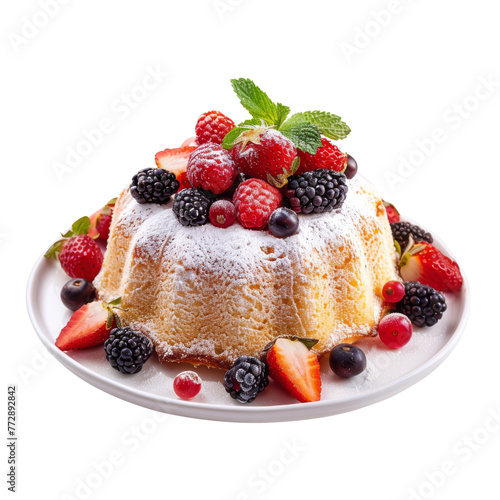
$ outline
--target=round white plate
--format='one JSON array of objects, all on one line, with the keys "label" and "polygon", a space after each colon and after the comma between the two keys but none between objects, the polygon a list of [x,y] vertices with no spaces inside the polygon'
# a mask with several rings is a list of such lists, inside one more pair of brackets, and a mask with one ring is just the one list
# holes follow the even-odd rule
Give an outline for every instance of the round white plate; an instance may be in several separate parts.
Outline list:
[{"label": "round white plate", "polygon": [[[367,359],[367,369],[361,374],[350,379],[341,379],[331,372],[325,358],[321,363],[323,389],[321,401],[312,403],[299,403],[273,382],[253,403],[244,405],[234,400],[226,393],[222,383],[224,371],[199,367],[195,369],[203,380],[202,391],[190,401],[180,400],[173,391],[173,378],[182,371],[194,369],[190,364],[179,364],[161,365],[154,354],[138,374],[130,376],[124,375],[113,369],[106,360],[102,346],[84,350],[63,352],[53,345],[56,338],[71,316],[71,312],[64,307],[60,300],[60,290],[68,278],[57,263],[42,256],[35,264],[27,284],[27,307],[33,325],[41,341],[53,356],[76,375],[100,389],[120,398],[151,409],[177,415],[222,421],[255,422],[287,421],[322,417],[345,412],[369,405],[389,397],[414,384],[432,372],[450,353],[456,345],[465,329],[469,308],[469,289],[465,274],[463,288],[459,294],[446,294],[448,309],[441,321],[435,327],[423,329],[415,328],[413,337],[409,344],[398,350],[391,350],[382,345],[378,338],[370,338],[357,343],[365,352]],[[453,257],[447,248],[436,237],[434,244],[449,256]]]}]

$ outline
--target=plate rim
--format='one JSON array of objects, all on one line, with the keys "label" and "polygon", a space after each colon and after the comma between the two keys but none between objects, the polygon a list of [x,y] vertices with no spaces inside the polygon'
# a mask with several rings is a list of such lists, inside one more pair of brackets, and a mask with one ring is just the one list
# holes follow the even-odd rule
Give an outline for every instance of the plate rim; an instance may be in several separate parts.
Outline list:
[{"label": "plate rim", "polygon": [[[26,290],[26,304],[30,320],[37,335],[52,356],[75,375],[101,390],[116,397],[143,407],[175,415],[208,420],[249,423],[283,422],[319,418],[340,414],[371,405],[395,395],[420,381],[435,370],[451,353],[463,335],[470,313],[470,295],[468,278],[461,264],[460,268],[463,278],[463,283],[461,291],[463,305],[460,309],[461,316],[459,321],[447,342],[441,349],[423,363],[409,372],[380,386],[368,390],[362,393],[335,400],[327,400],[308,403],[293,403],[281,405],[263,406],[242,405],[238,406],[222,406],[218,404],[179,400],[155,394],[148,393],[128,386],[99,374],[75,360],[59,349],[50,341],[40,325],[34,284],[48,262],[42,254],[36,261],[29,275]],[[440,238],[434,237],[436,243],[451,259],[456,260],[453,254]],[[408,222],[415,223],[412,219],[404,217]],[[422,229],[429,230],[421,224]]]}]

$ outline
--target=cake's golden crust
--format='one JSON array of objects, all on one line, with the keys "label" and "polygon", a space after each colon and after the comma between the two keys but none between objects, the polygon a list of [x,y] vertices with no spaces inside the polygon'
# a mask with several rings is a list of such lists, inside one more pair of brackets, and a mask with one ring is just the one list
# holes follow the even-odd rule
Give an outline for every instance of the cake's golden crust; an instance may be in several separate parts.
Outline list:
[{"label": "cake's golden crust", "polygon": [[300,231],[287,239],[279,239],[265,232],[247,230],[236,224],[225,230],[208,225],[196,228],[185,228],[178,223],[170,206],[138,205],[126,189],[120,196],[116,205],[104,264],[96,283],[101,298],[108,300],[121,296],[126,311],[121,314],[123,322],[143,331],[153,340],[161,362],[186,362],[228,369],[239,355],[258,356],[264,346],[278,336],[283,334],[318,338],[316,353],[324,355],[336,344],[347,341],[351,342],[373,334],[381,317],[383,306],[381,291],[387,281],[397,278],[396,261],[391,232],[382,202],[362,181],[350,181],[346,202],[340,212],[300,217]]}]

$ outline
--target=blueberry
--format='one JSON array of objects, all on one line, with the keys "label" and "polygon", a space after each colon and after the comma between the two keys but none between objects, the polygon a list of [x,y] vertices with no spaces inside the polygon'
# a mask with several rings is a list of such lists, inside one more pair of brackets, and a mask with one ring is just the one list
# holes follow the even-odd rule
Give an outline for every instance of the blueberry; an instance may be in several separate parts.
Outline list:
[{"label": "blueberry", "polygon": [[348,378],[362,373],[366,367],[366,358],[364,352],[359,348],[350,344],[340,344],[333,348],[330,354],[329,361],[330,367],[334,373],[343,378]]},{"label": "blueberry", "polygon": [[77,310],[85,304],[93,301],[96,296],[96,291],[92,283],[84,279],[77,278],[69,281],[62,288],[60,296],[63,303],[67,308],[73,311]]},{"label": "blueberry", "polygon": [[286,237],[294,234],[298,230],[299,224],[299,219],[297,214],[293,210],[286,208],[277,208],[271,215],[268,222],[269,229],[274,236],[279,237]]},{"label": "blueberry", "polygon": [[344,174],[348,179],[352,179],[356,174],[358,170],[357,162],[356,161],[353,157],[348,154],[347,157],[347,166],[345,172],[344,170]]}]

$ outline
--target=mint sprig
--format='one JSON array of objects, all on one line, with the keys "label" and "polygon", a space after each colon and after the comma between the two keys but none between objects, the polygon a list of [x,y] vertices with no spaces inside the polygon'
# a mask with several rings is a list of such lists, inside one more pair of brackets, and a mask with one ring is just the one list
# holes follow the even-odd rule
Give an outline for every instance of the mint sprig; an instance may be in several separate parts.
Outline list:
[{"label": "mint sprig", "polygon": [[225,137],[221,146],[230,150],[239,136],[246,128],[260,125],[271,126],[287,137],[301,150],[311,154],[316,154],[317,149],[322,146],[321,135],[336,140],[344,139],[350,132],[350,128],[335,114],[318,110],[296,113],[286,120],[290,112],[290,108],[280,103],[274,103],[267,94],[263,91],[250,79],[241,78],[231,80],[231,84],[241,103],[253,118],[234,127]]}]

